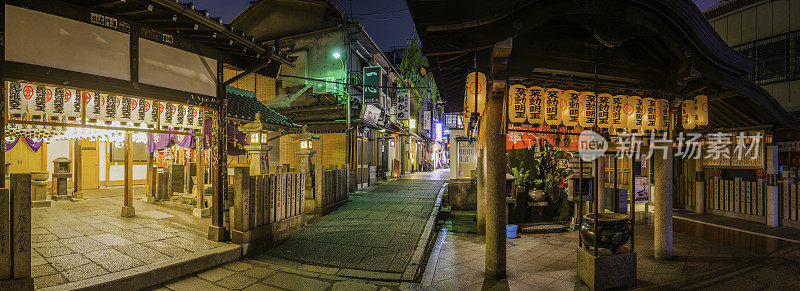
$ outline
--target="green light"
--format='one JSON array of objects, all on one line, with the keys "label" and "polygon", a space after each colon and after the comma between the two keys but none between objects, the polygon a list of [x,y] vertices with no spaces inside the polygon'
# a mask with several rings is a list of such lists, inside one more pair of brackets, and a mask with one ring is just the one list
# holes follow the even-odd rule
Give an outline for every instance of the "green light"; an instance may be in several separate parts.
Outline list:
[{"label": "green light", "polygon": [[338,59],[342,56],[341,55],[339,51],[334,51],[332,54],[332,55],[334,59]]}]

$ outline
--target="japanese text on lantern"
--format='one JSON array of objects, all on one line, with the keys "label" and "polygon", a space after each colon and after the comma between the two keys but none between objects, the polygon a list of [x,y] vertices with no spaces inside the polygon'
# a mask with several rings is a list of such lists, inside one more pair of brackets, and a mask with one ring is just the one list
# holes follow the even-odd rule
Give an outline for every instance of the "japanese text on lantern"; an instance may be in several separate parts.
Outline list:
[{"label": "japanese text on lantern", "polygon": [[534,124],[541,124],[544,118],[542,114],[544,89],[541,87],[535,86],[527,89],[528,91],[527,111],[527,115],[529,123]]},{"label": "japanese text on lantern", "polygon": [[525,106],[527,89],[522,85],[514,85],[509,88],[508,107],[508,117],[510,122],[515,123],[522,123],[526,121]]},{"label": "japanese text on lantern", "polygon": [[559,125],[560,121],[559,99],[562,94],[562,90],[551,88],[546,90],[545,95],[546,93],[546,103],[545,107],[546,109],[545,116],[545,120],[546,124],[551,126],[555,126]]}]

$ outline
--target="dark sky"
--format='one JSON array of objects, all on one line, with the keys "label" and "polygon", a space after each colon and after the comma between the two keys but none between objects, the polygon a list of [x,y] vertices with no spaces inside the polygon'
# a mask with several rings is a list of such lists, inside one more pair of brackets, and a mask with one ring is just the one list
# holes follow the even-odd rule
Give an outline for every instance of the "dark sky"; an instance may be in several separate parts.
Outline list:
[{"label": "dark sky", "polygon": [[[404,46],[415,31],[411,17],[404,0],[332,0],[342,11],[349,12],[352,6],[352,13],[356,20],[362,23],[369,34],[384,51],[388,51],[394,46]],[[192,0],[197,9],[208,9],[213,17],[222,17],[227,24],[242,11],[248,7],[251,0]],[[693,0],[701,10],[705,10],[717,4],[720,0]]]}]

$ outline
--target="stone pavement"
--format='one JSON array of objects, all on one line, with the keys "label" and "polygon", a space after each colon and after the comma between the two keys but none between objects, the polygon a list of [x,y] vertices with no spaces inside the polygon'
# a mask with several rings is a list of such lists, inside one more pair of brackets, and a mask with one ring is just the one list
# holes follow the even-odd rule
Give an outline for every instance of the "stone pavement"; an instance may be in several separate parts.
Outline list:
[{"label": "stone pavement", "polygon": [[51,287],[123,271],[173,258],[181,258],[190,254],[226,245],[207,240],[207,227],[209,220],[194,218],[188,210],[149,204],[142,201],[144,197],[144,187],[135,187],[134,205],[136,209],[136,218],[120,218],[122,203],[122,187],[85,190],[86,200],[77,202],[63,201],[52,201],[52,207],[32,208],[32,274],[36,288]]},{"label": "stone pavement", "polygon": [[345,271],[364,270],[374,272],[396,274],[385,278],[399,278],[409,264],[421,238],[431,216],[437,197],[444,182],[448,178],[446,169],[432,172],[413,174],[401,179],[387,181],[350,196],[351,202],[324,217],[316,223],[309,225],[282,244],[267,251],[256,259],[268,261],[273,257],[311,265],[339,268]]}]

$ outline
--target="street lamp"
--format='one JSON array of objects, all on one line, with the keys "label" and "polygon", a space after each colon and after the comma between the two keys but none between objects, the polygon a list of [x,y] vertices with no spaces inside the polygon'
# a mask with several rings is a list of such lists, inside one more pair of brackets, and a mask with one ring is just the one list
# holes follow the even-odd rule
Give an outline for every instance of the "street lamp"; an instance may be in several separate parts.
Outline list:
[{"label": "street lamp", "polygon": [[332,57],[335,59],[340,59],[341,55],[340,51],[338,50],[337,50],[332,53]]}]

